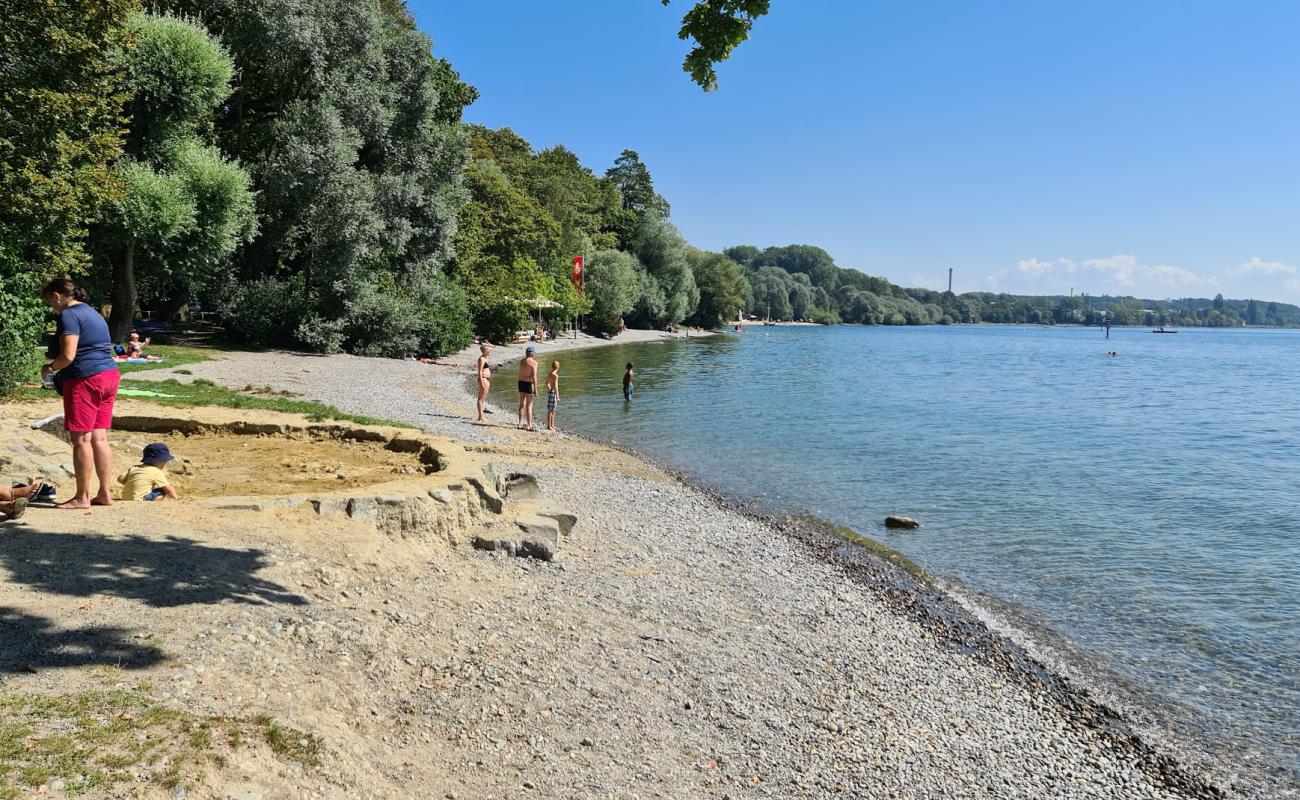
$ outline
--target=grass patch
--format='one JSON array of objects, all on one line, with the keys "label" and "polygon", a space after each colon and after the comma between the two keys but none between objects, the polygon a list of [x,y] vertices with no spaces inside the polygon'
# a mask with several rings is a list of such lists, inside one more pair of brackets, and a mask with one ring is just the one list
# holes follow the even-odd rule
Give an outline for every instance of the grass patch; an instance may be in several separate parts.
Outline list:
[{"label": "grass patch", "polygon": [[303,415],[314,421],[346,421],[364,425],[383,425],[408,428],[415,427],[408,424],[361,415],[345,413],[332,406],[293,398],[291,393],[277,392],[268,388],[246,387],[245,391],[230,390],[205,379],[197,379],[190,383],[181,383],[173,378],[163,381],[134,381],[127,379],[121,385],[126,388],[154,391],[171,396],[134,398],[166,406],[182,408],[201,406],[216,406],[240,409],[256,409]]},{"label": "grass patch", "polygon": [[144,351],[147,355],[166,356],[165,360],[160,362],[136,364],[125,363],[119,364],[119,370],[125,375],[136,372],[160,369],[172,368],[205,361],[211,358],[215,351],[210,348],[179,345],[158,345],[150,344]]},{"label": "grass patch", "polygon": [[280,758],[309,767],[320,764],[321,739],[283,725],[265,714],[246,719],[197,716],[166,707],[137,691],[114,689],[66,695],[0,694],[0,800],[30,796],[35,788],[60,778],[70,798],[91,789],[106,789],[146,776],[148,781],[168,791],[179,786],[191,788],[205,781],[204,769],[224,766],[227,753],[253,741],[261,741]]}]

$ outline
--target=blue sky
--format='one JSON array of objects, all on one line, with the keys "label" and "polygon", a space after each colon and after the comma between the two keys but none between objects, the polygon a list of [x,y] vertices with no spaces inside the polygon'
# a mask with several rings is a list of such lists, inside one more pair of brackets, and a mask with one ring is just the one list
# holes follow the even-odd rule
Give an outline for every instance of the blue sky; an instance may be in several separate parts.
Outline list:
[{"label": "blue sky", "polygon": [[1154,298],[1223,295],[1300,302],[1300,2],[1215,2],[1156,0],[1078,3],[779,0],[720,73],[720,90],[705,95],[679,69],[687,45],[674,36],[688,0],[663,8],[657,0],[410,0],[411,10],[436,47],[482,93],[466,119],[495,127],[510,126],[539,147],[564,143],[599,173],[625,148],[638,150],[673,209],[673,220],[693,244],[710,249],[739,244],[820,244],[840,263],[908,285],[940,287],[953,266],[956,291],[1124,293]]}]

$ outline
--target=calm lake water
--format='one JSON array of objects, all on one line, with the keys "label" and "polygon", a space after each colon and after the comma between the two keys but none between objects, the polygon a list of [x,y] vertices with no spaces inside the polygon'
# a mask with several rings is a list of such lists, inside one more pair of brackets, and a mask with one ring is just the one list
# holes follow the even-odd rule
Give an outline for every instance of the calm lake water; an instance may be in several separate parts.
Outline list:
[{"label": "calm lake water", "polygon": [[[786,510],[805,510],[879,538],[939,575],[1016,609],[1020,620],[1052,630],[1079,652],[1096,657],[1182,729],[1254,762],[1249,770],[1291,788],[1300,786],[1300,359],[1300,331],[1182,329],[1176,336],[1116,328],[1108,341],[1098,329],[981,326],[901,328],[748,328],[746,334],[563,353],[561,427],[633,447],[726,492]],[[889,513],[908,513],[924,523],[918,533],[886,534],[879,523]],[[625,405],[620,393],[623,363],[637,364],[635,400]]]}]

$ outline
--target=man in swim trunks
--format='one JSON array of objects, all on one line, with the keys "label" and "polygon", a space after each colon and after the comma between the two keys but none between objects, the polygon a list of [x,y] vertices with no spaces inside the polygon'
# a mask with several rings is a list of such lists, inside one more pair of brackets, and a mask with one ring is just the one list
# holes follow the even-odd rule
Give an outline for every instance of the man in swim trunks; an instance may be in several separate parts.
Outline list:
[{"label": "man in swim trunks", "polygon": [[517,428],[533,431],[533,416],[532,408],[533,400],[537,393],[537,369],[538,365],[535,355],[535,347],[529,346],[526,350],[526,358],[520,362],[518,373],[518,388],[519,396],[518,419]]}]

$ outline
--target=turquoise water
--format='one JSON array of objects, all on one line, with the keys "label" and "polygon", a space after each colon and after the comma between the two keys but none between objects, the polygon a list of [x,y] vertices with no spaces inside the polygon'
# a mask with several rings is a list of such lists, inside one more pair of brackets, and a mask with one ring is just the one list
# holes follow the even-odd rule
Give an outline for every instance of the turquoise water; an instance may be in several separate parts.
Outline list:
[{"label": "turquoise water", "polygon": [[[1271,773],[1286,786],[1300,786],[1300,438],[1300,331],[1184,329],[1175,336],[1118,328],[1107,341],[1098,329],[981,326],[913,328],[749,328],[746,334],[564,353],[559,426],[633,447],[729,493],[786,510],[805,510],[878,537],[936,573],[1017,608],[1108,667],[1205,741],[1227,745],[1234,755],[1260,759],[1250,771]],[[890,512],[916,516],[924,525],[918,534],[886,534],[879,523]],[[623,363],[637,362],[636,397],[627,405],[620,394]]]}]

